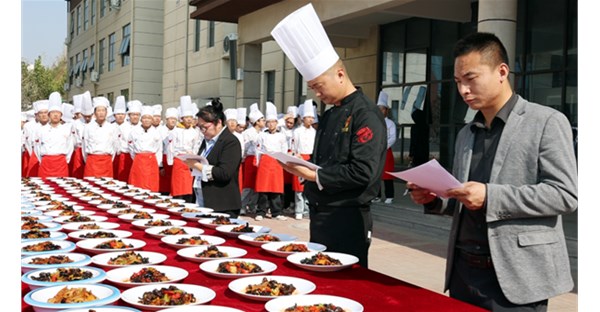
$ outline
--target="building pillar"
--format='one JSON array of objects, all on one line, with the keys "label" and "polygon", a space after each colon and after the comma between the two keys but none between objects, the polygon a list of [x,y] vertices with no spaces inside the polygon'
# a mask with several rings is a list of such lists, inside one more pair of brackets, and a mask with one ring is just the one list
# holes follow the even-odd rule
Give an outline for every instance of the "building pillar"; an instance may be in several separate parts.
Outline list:
[{"label": "building pillar", "polygon": [[242,71],[240,76],[237,77],[235,102],[237,107],[248,107],[254,103],[259,103],[259,107],[261,107],[260,103],[261,85],[261,70],[262,48],[262,44],[240,44],[238,47],[238,53],[239,67]]},{"label": "building pillar", "polygon": [[[511,71],[514,69],[516,44],[517,10],[518,0],[479,0],[478,21],[478,31],[494,33],[502,42],[506,48],[509,60],[509,66]],[[510,81],[514,84],[514,76],[512,73]]]}]

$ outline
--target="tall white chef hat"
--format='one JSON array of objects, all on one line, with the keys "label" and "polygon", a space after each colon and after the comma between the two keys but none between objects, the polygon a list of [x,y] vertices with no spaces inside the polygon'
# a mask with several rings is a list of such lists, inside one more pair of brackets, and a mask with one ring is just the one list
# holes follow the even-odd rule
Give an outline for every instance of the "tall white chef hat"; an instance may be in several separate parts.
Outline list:
[{"label": "tall white chef hat", "polygon": [[315,111],[315,109],[312,103],[313,103],[313,100],[312,99],[308,99],[301,105],[302,107],[302,117],[314,117],[316,116]]},{"label": "tall white chef hat", "polygon": [[110,107],[110,103],[108,99],[107,98],[103,96],[98,96],[100,97],[95,97],[92,99],[93,103],[93,107],[94,109],[101,106],[106,108]]},{"label": "tall white chef hat", "polygon": [[73,95],[73,103],[74,107],[73,112],[76,113],[81,113],[82,109],[82,106],[83,96],[80,94],[76,95]]},{"label": "tall white chef hat", "polygon": [[34,121],[35,119],[35,110],[33,109],[26,111],[27,115],[27,120],[30,121]]},{"label": "tall white chef hat", "polygon": [[141,113],[141,110],[143,105],[141,101],[137,100],[132,100],[127,103],[128,113]]},{"label": "tall white chef hat", "polygon": [[74,105],[67,103],[62,103],[62,110],[63,114],[61,118],[64,122],[71,122],[73,121],[74,111]]},{"label": "tall white chef hat", "polygon": [[245,125],[246,123],[246,119],[247,111],[246,107],[240,107],[238,108],[237,109],[237,120],[238,124]]},{"label": "tall white chef hat", "polygon": [[152,116],[154,112],[152,106],[147,105],[143,105],[140,110],[140,115],[143,116],[147,115]]},{"label": "tall white chef hat", "polygon": [[250,112],[248,118],[249,116],[250,121],[252,124],[256,123],[259,119],[265,117],[259,109],[257,103],[253,103],[250,107]]},{"label": "tall white chef hat", "polygon": [[311,3],[310,3],[290,14],[278,23],[272,31],[271,34],[275,40],[306,81],[311,81],[323,73],[336,63],[339,57],[332,45]]},{"label": "tall white chef hat", "polygon": [[224,111],[225,119],[226,121],[232,119],[237,121],[237,109],[233,108],[229,108],[231,109],[227,109]]},{"label": "tall white chef hat", "polygon": [[271,102],[267,101],[266,104],[266,114],[265,118],[267,121],[272,120],[276,120],[278,119],[277,110],[276,106]]},{"label": "tall white chef hat", "polygon": [[52,92],[49,96],[48,100],[49,100],[48,106],[48,110],[49,112],[54,111],[58,111],[62,113],[62,101],[61,96],[59,92]]},{"label": "tall white chef hat", "polygon": [[158,116],[162,115],[162,111],[163,109],[162,104],[156,104],[152,106],[153,110],[153,114],[154,116]]},{"label": "tall white chef hat", "polygon": [[174,118],[179,119],[179,113],[177,108],[175,107],[168,107],[165,113],[165,118]]},{"label": "tall white chef hat", "polygon": [[126,113],[126,105],[125,96],[121,95],[119,96],[117,96],[114,107],[114,109],[113,113],[116,114],[120,113],[122,114]]},{"label": "tall white chef hat", "polygon": [[287,112],[284,118],[286,119],[289,118],[296,118],[298,115],[298,107],[294,105],[288,107]]},{"label": "tall white chef hat", "polygon": [[378,98],[377,103],[378,106],[382,106],[388,108],[389,108],[388,101],[388,95],[385,91],[381,91],[379,94]]},{"label": "tall white chef hat", "polygon": [[198,110],[197,105],[193,103],[192,102],[191,96],[187,95],[185,95],[180,97],[180,108],[181,106],[180,113],[180,117],[189,116],[195,116]]},{"label": "tall white chef hat", "polygon": [[47,111],[49,107],[49,100],[45,100],[46,99],[42,100],[34,101],[33,106],[35,113],[37,113],[42,110],[46,110]]},{"label": "tall white chef hat", "polygon": [[89,116],[93,114],[94,109],[91,95],[89,91],[87,91],[82,94],[81,93],[82,98],[81,107],[81,114],[87,116]]}]

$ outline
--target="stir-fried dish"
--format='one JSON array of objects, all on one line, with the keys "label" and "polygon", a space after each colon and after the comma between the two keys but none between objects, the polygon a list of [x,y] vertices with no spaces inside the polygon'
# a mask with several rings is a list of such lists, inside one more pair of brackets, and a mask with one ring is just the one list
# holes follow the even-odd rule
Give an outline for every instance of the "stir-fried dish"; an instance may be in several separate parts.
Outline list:
[{"label": "stir-fried dish", "polygon": [[305,305],[295,305],[284,310],[284,312],[345,312],[346,310],[332,304],[327,304],[319,303],[321,304]]},{"label": "stir-fried dish", "polygon": [[278,251],[287,252],[308,252],[308,249],[306,245],[305,244],[291,243],[289,244],[287,244],[277,249]]},{"label": "stir-fried dish", "polygon": [[196,257],[205,258],[217,258],[228,257],[228,254],[219,250],[216,246],[209,246],[207,249],[195,255]]},{"label": "stir-fried dish", "polygon": [[261,296],[282,296],[291,295],[295,293],[296,287],[291,284],[280,283],[275,280],[268,280],[265,276],[260,284],[251,284],[247,286],[243,291],[247,294]]},{"label": "stir-fried dish", "polygon": [[93,273],[87,270],[84,270],[80,268],[59,268],[52,272],[42,272],[37,276],[30,275],[31,279],[38,281],[49,282],[66,282],[84,280],[89,279],[93,277]]},{"label": "stir-fried dish", "polygon": [[51,233],[47,231],[31,230],[27,232],[21,234],[21,239],[32,239],[49,238],[51,235]]},{"label": "stir-fried dish", "polygon": [[148,264],[149,262],[149,258],[147,257],[142,257],[140,254],[133,251],[128,251],[110,259],[106,262],[110,265],[129,265],[144,264]]},{"label": "stir-fried dish", "polygon": [[239,274],[243,274],[260,273],[264,270],[258,265],[254,263],[242,261],[227,261],[221,262],[218,266],[217,271],[218,273]]},{"label": "stir-fried dish", "polygon": [[73,260],[67,256],[63,255],[52,255],[54,256],[42,257],[36,257],[30,260],[29,264],[40,265],[56,264],[71,263],[75,261]]},{"label": "stir-fried dish", "polygon": [[137,272],[131,275],[129,279],[124,282],[139,283],[149,283],[166,282],[170,280],[165,274],[152,267],[147,267],[149,268],[144,268]]},{"label": "stir-fried dish", "polygon": [[121,240],[112,239],[112,240],[105,241],[95,246],[94,248],[99,249],[121,249],[131,248],[135,247],[131,244],[127,244],[125,243]]},{"label": "stir-fried dish", "polygon": [[79,303],[93,301],[98,299],[93,293],[85,288],[79,287],[81,288],[74,287],[72,288],[64,287],[52,298],[48,299],[48,303],[55,303],[59,304],[70,303]]},{"label": "stir-fried dish", "polygon": [[185,238],[181,238],[175,243],[177,244],[196,245],[209,245],[210,243],[202,238],[201,236],[191,236],[193,237]]},{"label": "stir-fried dish", "polygon": [[235,227],[231,230],[231,232],[235,232],[252,233],[254,228],[247,223],[242,225]]},{"label": "stir-fried dish", "polygon": [[141,298],[139,298],[138,302],[145,305],[173,306],[178,305],[183,305],[190,304],[196,302],[196,299],[194,295],[178,288],[175,286],[170,286],[167,288],[162,288],[147,292],[144,293]]},{"label": "stir-fried dish", "polygon": [[83,238],[115,238],[118,236],[111,232],[99,231],[95,231],[97,232],[91,232],[84,234],[82,234],[78,237]]},{"label": "stir-fried dish", "polygon": [[308,258],[303,259],[300,261],[302,264],[317,265],[326,265],[330,266],[335,265],[342,265],[342,263],[338,260],[320,252],[318,252],[318,253]]},{"label": "stir-fried dish", "polygon": [[157,219],[155,220],[151,220],[145,223],[144,225],[147,226],[171,226],[172,224],[173,223],[167,220]]},{"label": "stir-fried dish", "polygon": [[272,242],[277,242],[281,240],[277,237],[269,234],[261,234],[263,235],[259,235],[253,239],[255,240],[253,241]]},{"label": "stir-fried dish", "polygon": [[37,252],[48,251],[57,250],[61,249],[61,246],[53,243],[49,241],[46,241],[35,244],[28,245],[22,248],[22,251],[29,252]]},{"label": "stir-fried dish", "polygon": [[170,227],[159,232],[158,234],[163,235],[183,235],[188,233],[182,228],[178,227],[177,227]]}]

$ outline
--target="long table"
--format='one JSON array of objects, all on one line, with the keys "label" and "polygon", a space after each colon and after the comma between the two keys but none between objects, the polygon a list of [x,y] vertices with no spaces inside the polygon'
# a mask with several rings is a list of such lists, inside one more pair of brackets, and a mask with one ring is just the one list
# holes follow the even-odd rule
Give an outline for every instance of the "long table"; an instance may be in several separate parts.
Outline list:
[{"label": "long table", "polygon": [[[259,247],[250,245],[237,238],[227,237],[212,229],[200,226],[196,221],[184,219],[176,214],[171,214],[170,219],[187,220],[186,226],[198,227],[204,230],[204,235],[222,236],[226,240],[223,246],[230,246],[246,249],[248,254],[243,257],[265,260],[277,264],[277,269],[270,275],[280,275],[297,277],[309,280],[315,284],[316,288],[311,294],[331,295],[345,297],[361,303],[366,311],[485,311],[479,308],[389,276],[355,265],[349,268],[333,272],[313,272],[299,268],[282,257],[278,257],[263,250]],[[97,215],[109,217],[107,222],[116,222],[120,224],[119,230],[125,230],[134,233],[130,238],[143,239],[147,244],[140,250],[160,252],[168,257],[161,265],[177,266],[188,271],[189,275],[178,283],[185,283],[205,286],[215,291],[216,296],[208,305],[226,306],[246,311],[265,311],[265,302],[248,299],[243,297],[229,289],[228,285],[233,279],[220,278],[208,274],[199,269],[199,263],[190,261],[178,255],[177,250],[167,245],[157,238],[150,236],[140,229],[97,207],[72,196],[51,180],[44,180],[46,184],[55,187],[55,192],[76,201],[87,210],[95,211]],[[106,193],[140,204],[147,208],[152,208],[161,213],[170,213],[141,201],[104,189]],[[22,312],[33,312],[33,308],[22,301]],[[22,298],[30,291],[27,285],[22,282]],[[129,306],[125,301],[119,300],[113,305]],[[88,253],[78,248],[72,252]],[[111,284],[108,280],[102,283]],[[126,290],[117,286],[122,291]]]}]

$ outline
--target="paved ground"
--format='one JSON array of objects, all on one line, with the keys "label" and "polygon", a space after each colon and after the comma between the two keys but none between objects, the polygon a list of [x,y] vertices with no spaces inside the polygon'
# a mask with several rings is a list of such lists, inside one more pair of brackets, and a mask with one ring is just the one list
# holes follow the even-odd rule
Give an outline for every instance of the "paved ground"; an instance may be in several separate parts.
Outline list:
[{"label": "paved ground", "polygon": [[[398,227],[392,229],[384,224],[376,222],[374,224],[375,235],[370,249],[369,260],[370,269],[442,294],[445,264],[446,242],[429,236],[419,235]],[[265,219],[261,221],[255,221],[248,217],[240,217],[256,224],[270,227],[273,233],[283,233],[297,236],[301,240],[308,240],[309,236],[308,231],[309,219],[297,220],[290,218],[284,221]],[[548,312],[578,311],[577,293],[569,293],[550,299]]]}]

